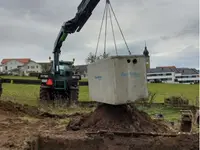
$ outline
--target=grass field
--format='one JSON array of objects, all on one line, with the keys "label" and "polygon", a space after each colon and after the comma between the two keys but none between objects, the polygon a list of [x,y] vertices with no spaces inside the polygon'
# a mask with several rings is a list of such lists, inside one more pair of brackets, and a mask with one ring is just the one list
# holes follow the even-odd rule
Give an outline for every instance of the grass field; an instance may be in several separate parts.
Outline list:
[{"label": "grass field", "polygon": [[25,76],[24,77],[20,76],[0,76],[1,78],[10,79],[18,79],[31,80],[38,80],[38,78],[37,77],[33,77]]},{"label": "grass field", "polygon": [[180,120],[180,112],[181,108],[166,107],[164,106],[153,106],[149,108],[147,107],[138,107],[139,109],[144,111],[150,115],[151,117],[155,117],[155,114],[163,114],[164,118],[168,121],[175,121]]},{"label": "grass field", "polygon": [[[148,88],[150,92],[157,93],[155,98],[154,102],[163,102],[164,100],[164,98],[171,96],[182,96],[188,98],[190,102],[190,104],[195,104],[196,97],[199,95],[199,85],[195,85],[175,84],[148,84]],[[12,84],[4,83],[3,86],[4,89],[3,94],[2,96],[5,98],[13,98],[20,101],[27,103],[33,103],[33,105],[39,96],[39,85],[28,85],[16,84]],[[81,86],[80,89],[80,93],[79,97],[80,101],[88,101],[89,99],[89,90],[87,86]]]},{"label": "grass field", "polygon": [[190,100],[190,104],[194,104],[196,99],[199,95],[199,86],[198,84],[194,85],[180,84],[148,84],[148,87],[149,91],[154,92],[158,93],[157,94],[155,101],[156,102],[163,102],[164,98],[171,96],[182,96]]},{"label": "grass field", "polygon": [[[148,87],[149,91],[158,93],[157,94],[157,95],[154,102],[163,102],[165,97],[167,97],[177,95],[181,96],[181,95],[189,99],[190,100],[190,104],[195,104],[195,100],[198,95],[199,97],[199,85],[193,85],[173,84],[148,84]],[[16,84],[12,84],[4,83],[3,86],[3,92],[2,99],[7,100],[15,101],[15,102],[36,106],[38,105],[39,89],[39,85],[30,85]],[[175,121],[179,119],[180,119],[180,110],[176,108],[163,107],[163,106],[156,107],[152,106],[151,108],[140,107],[139,109],[141,109],[146,112],[152,116],[153,116],[157,113],[162,113],[168,121]],[[89,99],[89,90],[87,86],[82,86],[80,87],[80,91],[79,100],[82,101],[88,101]],[[63,110],[60,112],[64,113]],[[75,111],[77,110],[72,110]]]},{"label": "grass field", "polygon": [[[39,97],[39,85],[32,85],[16,84],[12,84],[4,83],[3,86],[3,91],[2,98],[7,99],[15,100],[16,101],[20,101],[18,102],[28,104],[32,105],[36,105],[37,104],[37,100]],[[79,96],[81,101],[88,101],[89,98],[88,93],[88,87],[86,86],[82,87],[80,87],[80,94]]]}]

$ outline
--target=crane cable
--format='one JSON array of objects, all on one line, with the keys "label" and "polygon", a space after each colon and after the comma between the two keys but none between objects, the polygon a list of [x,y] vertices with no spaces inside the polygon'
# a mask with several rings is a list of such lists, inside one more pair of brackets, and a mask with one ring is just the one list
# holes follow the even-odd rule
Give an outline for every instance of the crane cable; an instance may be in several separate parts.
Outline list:
[{"label": "crane cable", "polygon": [[[103,54],[105,57],[106,53],[106,48],[107,44],[106,46],[107,42],[106,44],[107,38],[107,22],[108,14],[109,12],[110,21],[112,29],[114,43],[116,54],[117,55],[118,55],[117,46],[115,38],[114,30],[113,25],[111,14],[111,12],[112,11],[113,14],[116,22],[117,22],[118,27],[122,36],[128,51],[129,55],[131,55],[131,53],[125,38],[121,28],[118,21],[112,6],[110,2],[110,0],[106,0],[105,8],[104,11],[101,24],[100,28],[100,32],[99,32],[97,44],[95,54],[95,60],[98,58],[96,57],[99,45],[100,39],[101,34],[104,20],[106,14],[105,32],[104,47],[104,52]],[[111,11],[109,10],[111,9]]]},{"label": "crane cable", "polygon": [[110,21],[112,29],[113,37],[114,43],[116,54],[117,56],[118,54],[117,46],[116,42],[114,30],[113,26],[111,12],[109,8],[109,13]]},{"label": "crane cable", "polygon": [[97,53],[100,40],[101,33],[104,19],[107,5],[107,3],[106,3],[103,15],[100,28],[100,32],[99,32],[97,44],[95,54],[95,59],[96,61],[96,57]]},{"label": "crane cable", "polygon": [[124,35],[118,21],[112,6],[110,2],[110,0],[106,0],[109,1],[110,7],[112,11],[118,26],[124,41],[128,51],[129,55],[131,55],[131,53],[127,43]]},{"label": "crane cable", "polygon": [[107,26],[108,14],[108,10],[109,8],[106,1],[106,9],[105,7],[106,11],[106,16],[105,29],[105,34],[104,45],[104,49],[103,58],[104,58],[106,54],[106,50],[107,38]]}]

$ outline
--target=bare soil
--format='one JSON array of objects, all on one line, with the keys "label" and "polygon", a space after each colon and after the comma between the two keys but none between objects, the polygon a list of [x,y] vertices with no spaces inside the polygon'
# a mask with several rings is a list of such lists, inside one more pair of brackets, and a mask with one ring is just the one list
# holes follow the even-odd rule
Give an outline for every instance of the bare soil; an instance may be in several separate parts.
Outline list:
[{"label": "bare soil", "polygon": [[[34,110],[25,105],[25,107],[21,106],[16,108],[15,104],[10,102],[6,103],[0,101],[0,150],[70,150],[161,150],[159,149],[168,150],[198,150],[198,140],[199,134],[195,134],[177,135],[172,137],[141,135],[124,136],[112,135],[107,136],[105,135],[94,135],[88,136],[85,129],[103,129],[103,123],[105,123],[105,129],[110,129],[109,124],[113,127],[114,130],[118,129],[126,131],[140,131],[144,132],[148,131],[161,132],[168,132],[169,129],[164,125],[159,128],[159,122],[153,122],[147,114],[134,110],[135,108],[119,108],[115,110],[109,106],[100,107],[93,113],[86,115],[81,114],[72,116],[65,115],[60,118],[55,116],[51,117],[43,115],[41,117],[37,117],[44,112],[34,113]],[[77,119],[77,115],[80,118],[84,118],[80,126],[79,131],[67,131],[65,128],[67,124],[66,122],[62,123],[61,120],[71,118],[73,121],[73,118]],[[95,124],[95,117],[101,120],[103,115],[104,117],[101,124],[98,120]],[[114,112],[117,114],[110,116],[105,112]],[[130,115],[134,112],[134,117]],[[136,127],[136,122],[140,123]],[[127,112],[130,116],[126,116]],[[109,121],[109,119],[113,119],[113,121]],[[23,110],[29,111],[27,113]],[[129,113],[131,109],[132,113]]]},{"label": "bare soil", "polygon": [[57,118],[61,119],[71,117],[83,115],[79,113],[67,114],[53,114],[42,110],[37,107],[24,104],[23,106],[23,104],[15,103],[11,101],[1,101],[0,99],[0,110],[4,110],[4,111],[12,113],[18,115],[22,116],[27,115],[31,116],[32,117],[39,118],[43,119],[41,118]]}]

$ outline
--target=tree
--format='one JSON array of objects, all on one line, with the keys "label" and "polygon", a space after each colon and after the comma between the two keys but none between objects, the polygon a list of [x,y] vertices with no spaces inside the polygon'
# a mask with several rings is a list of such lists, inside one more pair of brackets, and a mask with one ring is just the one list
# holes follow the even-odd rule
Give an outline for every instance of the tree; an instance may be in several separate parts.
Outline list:
[{"label": "tree", "polygon": [[86,59],[86,63],[89,64],[95,62],[95,56],[91,51]]},{"label": "tree", "polygon": [[109,57],[109,54],[107,53],[102,54],[104,55],[100,55],[95,57],[95,53],[94,55],[91,51],[86,59],[86,63],[89,64],[95,62],[97,60],[103,59]]}]

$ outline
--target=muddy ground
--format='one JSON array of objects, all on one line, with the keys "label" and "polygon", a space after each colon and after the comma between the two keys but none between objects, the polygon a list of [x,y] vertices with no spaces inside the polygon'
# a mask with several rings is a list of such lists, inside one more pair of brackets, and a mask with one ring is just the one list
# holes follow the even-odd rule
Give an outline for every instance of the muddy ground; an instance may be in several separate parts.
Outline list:
[{"label": "muddy ground", "polygon": [[[168,150],[197,150],[199,146],[199,139],[198,141],[199,134],[185,134],[178,135],[170,130],[166,124],[160,124],[160,122],[155,122],[145,113],[137,111],[136,108],[126,108],[122,107],[117,110],[112,108],[112,106],[102,106],[97,108],[94,113],[86,114],[58,115],[47,113],[40,110],[34,107],[24,106],[10,102],[4,102],[0,101],[0,150],[66,150],[120,150],[161,150],[159,149]],[[153,134],[142,135],[138,133],[148,133],[146,131],[153,132]],[[71,129],[76,125],[76,131]],[[116,115],[107,115],[111,112]],[[100,134],[97,131],[105,131]],[[120,133],[116,132],[120,130]],[[162,136],[158,134],[160,132]],[[162,133],[168,133],[167,135]]]}]

